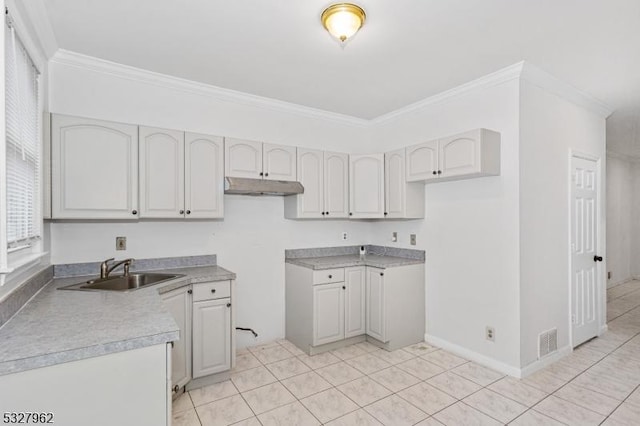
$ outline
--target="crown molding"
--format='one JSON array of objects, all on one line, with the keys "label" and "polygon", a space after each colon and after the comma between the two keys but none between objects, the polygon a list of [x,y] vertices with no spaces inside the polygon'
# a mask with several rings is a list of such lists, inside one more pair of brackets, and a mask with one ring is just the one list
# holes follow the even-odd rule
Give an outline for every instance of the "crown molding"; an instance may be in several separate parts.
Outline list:
[{"label": "crown molding", "polygon": [[221,101],[230,102],[274,111],[294,114],[306,117],[325,120],[359,127],[363,127],[369,124],[368,120],[269,98],[250,94],[207,84],[142,69],[62,49],[58,49],[50,62],[79,68],[102,74],[109,75],[142,83],[202,96],[211,97]]},{"label": "crown molding", "polygon": [[474,91],[499,85],[512,80],[518,79],[521,75],[524,65],[524,61],[522,61],[466,83],[416,102],[377,117],[369,121],[375,125],[384,124],[397,118],[415,111],[455,99]]},{"label": "crown molding", "polygon": [[523,66],[521,78],[537,86],[575,104],[593,112],[605,119],[613,113],[613,109],[605,103],[595,98],[539,68],[527,62],[523,62]]}]

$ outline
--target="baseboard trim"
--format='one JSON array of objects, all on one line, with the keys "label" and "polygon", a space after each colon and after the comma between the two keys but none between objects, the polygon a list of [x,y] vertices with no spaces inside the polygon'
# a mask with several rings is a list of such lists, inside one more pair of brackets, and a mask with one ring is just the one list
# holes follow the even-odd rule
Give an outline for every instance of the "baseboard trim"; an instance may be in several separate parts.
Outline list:
[{"label": "baseboard trim", "polygon": [[568,355],[572,352],[572,348],[569,344],[553,353],[528,365],[520,370],[521,376],[518,378],[523,378],[528,376],[552,364],[562,358]]},{"label": "baseboard trim", "polygon": [[437,346],[450,352],[502,373],[518,378],[522,378],[520,369],[507,364],[458,345],[432,335],[425,334],[425,341],[430,344]]}]

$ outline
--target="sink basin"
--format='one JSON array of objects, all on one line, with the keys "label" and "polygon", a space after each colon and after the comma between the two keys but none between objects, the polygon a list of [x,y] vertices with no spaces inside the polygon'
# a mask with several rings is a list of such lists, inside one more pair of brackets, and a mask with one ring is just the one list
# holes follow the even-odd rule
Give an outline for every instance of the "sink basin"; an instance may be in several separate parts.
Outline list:
[{"label": "sink basin", "polygon": [[137,273],[126,276],[118,276],[101,279],[90,280],[85,282],[71,285],[59,289],[75,290],[117,291],[124,292],[134,290],[184,276],[185,275],[154,273]]}]

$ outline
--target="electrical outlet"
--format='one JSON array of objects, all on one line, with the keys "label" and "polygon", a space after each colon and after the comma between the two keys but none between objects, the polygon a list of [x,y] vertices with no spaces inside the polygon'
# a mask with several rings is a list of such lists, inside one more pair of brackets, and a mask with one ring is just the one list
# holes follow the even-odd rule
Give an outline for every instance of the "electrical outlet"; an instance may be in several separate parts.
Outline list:
[{"label": "electrical outlet", "polygon": [[126,237],[116,237],[116,250],[126,250]]},{"label": "electrical outlet", "polygon": [[495,341],[495,330],[493,327],[487,326],[486,329],[486,340],[493,342]]},{"label": "electrical outlet", "polygon": [[397,232],[392,232],[392,237],[391,241],[393,242],[397,242],[398,239]]},{"label": "electrical outlet", "polygon": [[416,234],[410,234],[410,244],[412,245],[416,245]]},{"label": "electrical outlet", "polygon": [[347,232],[343,232],[342,235],[342,240],[347,240]]}]

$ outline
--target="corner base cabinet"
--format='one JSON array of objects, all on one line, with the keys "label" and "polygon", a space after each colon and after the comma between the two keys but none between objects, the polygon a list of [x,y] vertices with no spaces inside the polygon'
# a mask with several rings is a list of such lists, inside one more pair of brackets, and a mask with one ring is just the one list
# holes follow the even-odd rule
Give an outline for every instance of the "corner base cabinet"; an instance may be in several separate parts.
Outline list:
[{"label": "corner base cabinet", "polygon": [[384,269],[362,266],[317,270],[286,263],[286,338],[306,353],[313,354],[341,347],[357,340],[367,340],[387,350],[394,350],[423,340],[425,331],[425,298],[424,263]]}]

